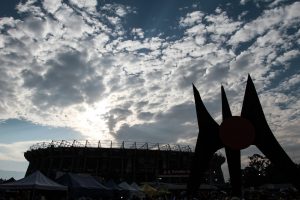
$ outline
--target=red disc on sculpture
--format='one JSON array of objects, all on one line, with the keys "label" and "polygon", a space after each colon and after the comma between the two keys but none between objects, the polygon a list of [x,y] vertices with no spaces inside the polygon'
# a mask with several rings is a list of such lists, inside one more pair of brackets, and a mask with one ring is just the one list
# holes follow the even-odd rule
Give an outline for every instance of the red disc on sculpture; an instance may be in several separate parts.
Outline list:
[{"label": "red disc on sculpture", "polygon": [[225,146],[232,148],[230,149],[238,150],[246,148],[252,144],[255,138],[255,130],[253,126],[250,121],[241,117],[235,116],[233,116],[223,121],[220,127],[219,133],[220,135],[221,140]]}]

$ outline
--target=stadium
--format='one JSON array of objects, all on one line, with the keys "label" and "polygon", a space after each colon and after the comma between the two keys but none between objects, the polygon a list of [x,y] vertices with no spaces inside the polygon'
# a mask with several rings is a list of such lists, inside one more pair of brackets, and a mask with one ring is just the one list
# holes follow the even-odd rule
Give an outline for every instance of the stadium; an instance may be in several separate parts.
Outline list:
[{"label": "stadium", "polygon": [[[48,177],[54,179],[67,172],[82,174],[88,174],[103,180],[108,180],[112,179],[118,181],[125,180],[129,182],[153,182],[158,181],[170,183],[185,184],[187,180],[190,170],[191,160],[193,156],[193,152],[190,146],[150,143],[128,142],[115,143],[110,141],[67,141],[63,140],[61,141],[56,141],[39,143],[32,146],[23,154],[29,163],[26,176],[37,170],[39,170]],[[205,183],[217,185],[224,183],[223,173],[220,166],[225,162],[225,157],[216,153],[210,164],[210,168],[203,180]]]}]

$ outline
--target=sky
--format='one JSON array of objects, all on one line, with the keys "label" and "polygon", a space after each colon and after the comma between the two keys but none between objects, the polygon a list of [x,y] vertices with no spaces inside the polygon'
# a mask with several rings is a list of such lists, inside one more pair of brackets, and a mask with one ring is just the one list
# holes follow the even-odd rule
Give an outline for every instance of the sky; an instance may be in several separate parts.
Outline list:
[{"label": "sky", "polygon": [[[220,86],[224,86],[233,115],[240,115],[248,72],[254,82],[268,122],[275,136],[294,162],[300,163],[300,87],[300,11],[300,2],[285,0],[242,0],[238,1],[220,0],[203,1],[163,0],[140,1],[135,0],[1,0],[0,17],[0,177],[5,175],[5,170],[18,172],[17,178],[23,176],[28,164],[23,155],[31,145],[40,142],[55,140],[85,140],[140,141],[195,145],[198,132],[192,86],[192,82],[197,87],[208,110],[218,123],[221,123],[221,107]],[[242,151],[242,163],[246,162],[247,156],[258,150],[252,147]]]}]

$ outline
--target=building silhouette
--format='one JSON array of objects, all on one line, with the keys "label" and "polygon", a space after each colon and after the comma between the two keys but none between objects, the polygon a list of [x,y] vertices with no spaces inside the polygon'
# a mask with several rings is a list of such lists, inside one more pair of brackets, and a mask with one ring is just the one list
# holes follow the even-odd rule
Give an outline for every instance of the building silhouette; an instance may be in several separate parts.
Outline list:
[{"label": "building silhouette", "polygon": [[[54,179],[64,173],[68,172],[84,174],[88,174],[106,180],[113,179],[117,181],[125,180],[129,182],[151,182],[158,181],[170,183],[177,183],[186,184],[190,171],[191,161],[194,154],[189,146],[183,146],[177,145],[129,142],[115,143],[108,141],[85,141],[81,142],[75,140],[71,142],[63,140],[64,141],[53,141],[49,143],[45,142],[36,144],[30,147],[28,151],[24,153],[25,158],[30,162],[26,174],[26,176],[37,170],[39,170],[49,177]],[[203,179],[203,183],[216,184],[223,184],[224,180],[221,166],[225,161],[225,157],[216,153],[210,164],[210,167]]]}]

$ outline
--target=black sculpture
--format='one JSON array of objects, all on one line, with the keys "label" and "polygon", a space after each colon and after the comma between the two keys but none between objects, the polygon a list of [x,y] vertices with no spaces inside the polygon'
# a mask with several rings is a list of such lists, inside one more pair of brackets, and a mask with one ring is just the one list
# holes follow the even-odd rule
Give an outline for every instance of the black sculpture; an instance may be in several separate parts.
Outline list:
[{"label": "black sculpture", "polygon": [[260,102],[250,75],[248,77],[241,114],[241,116],[232,116],[231,112],[223,86],[221,87],[222,107],[222,111],[223,121],[220,126],[216,122],[209,114],[202,101],[199,92],[193,84],[194,95],[198,122],[199,132],[198,136],[188,184],[188,192],[191,196],[196,192],[200,184],[200,181],[208,167],[209,162],[216,151],[224,147],[227,159],[229,172],[232,188],[232,196],[241,197],[242,194],[241,189],[241,173],[240,150],[246,148],[251,145],[256,145],[261,152],[283,173],[286,175],[287,179],[299,189],[300,189],[300,180],[299,182],[300,172],[296,165],[288,156],[276,140],[265,118]]}]

